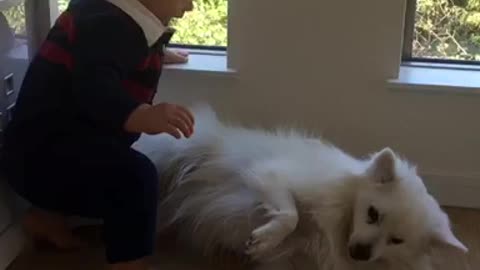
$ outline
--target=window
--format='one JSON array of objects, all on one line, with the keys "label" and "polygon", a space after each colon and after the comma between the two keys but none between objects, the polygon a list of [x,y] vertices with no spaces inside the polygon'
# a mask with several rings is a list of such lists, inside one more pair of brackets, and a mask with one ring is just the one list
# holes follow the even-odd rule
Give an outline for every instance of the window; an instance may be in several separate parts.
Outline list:
[{"label": "window", "polygon": [[59,13],[60,11],[60,13],[64,11],[65,11],[68,6],[69,2],[69,0],[58,0],[58,3],[57,8]]},{"label": "window", "polygon": [[194,10],[186,14],[183,18],[174,20],[171,25],[177,30],[171,42],[173,46],[206,48],[211,49],[224,49],[227,45],[227,14],[228,0],[194,0]]},{"label": "window", "polygon": [[[49,5],[49,1],[55,1],[53,0],[38,1],[34,0],[0,0],[0,26],[4,32],[5,25],[11,30],[10,33],[13,34],[13,38],[15,41],[15,45],[20,45],[24,48],[28,48],[28,53],[24,56],[27,57],[34,54],[35,49],[40,45],[46,35],[50,25],[50,19],[53,14],[50,12]],[[3,35],[0,40],[4,41]],[[14,47],[18,48],[19,46]]]},{"label": "window", "polygon": [[474,64],[480,64],[480,0],[407,0],[407,9],[405,29],[405,40],[403,52],[403,60],[409,61]]},{"label": "window", "polygon": [[[175,19],[171,22],[171,26],[177,30],[171,41],[171,46],[174,47],[194,48],[214,50],[224,50],[227,46],[227,16],[228,0],[194,0],[194,10],[187,13],[182,19]],[[57,0],[57,7],[52,7],[58,15],[68,7],[69,0]]]},{"label": "window", "polygon": [[25,6],[23,1],[12,1],[0,0],[0,7],[1,5],[0,12],[2,13],[3,17],[6,21],[7,25],[11,28],[13,34],[17,37],[26,37],[26,27]]},{"label": "window", "polygon": [[25,5],[23,0],[0,0],[0,53],[18,48],[22,46],[26,46],[27,42],[28,42],[27,37],[27,22],[25,12]]}]

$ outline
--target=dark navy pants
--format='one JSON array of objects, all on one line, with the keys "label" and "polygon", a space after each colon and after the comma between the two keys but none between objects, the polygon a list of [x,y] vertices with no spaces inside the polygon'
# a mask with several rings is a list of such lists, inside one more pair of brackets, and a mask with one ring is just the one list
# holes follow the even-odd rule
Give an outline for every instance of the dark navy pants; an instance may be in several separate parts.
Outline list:
[{"label": "dark navy pants", "polygon": [[18,194],[37,207],[69,215],[103,219],[107,262],[112,263],[125,262],[152,255],[154,247],[158,189],[158,182],[156,169],[150,160],[142,154],[128,147],[118,145],[108,140],[88,139],[84,138],[80,140],[65,140],[42,150],[30,153],[23,158],[4,163],[4,169],[11,185]]}]

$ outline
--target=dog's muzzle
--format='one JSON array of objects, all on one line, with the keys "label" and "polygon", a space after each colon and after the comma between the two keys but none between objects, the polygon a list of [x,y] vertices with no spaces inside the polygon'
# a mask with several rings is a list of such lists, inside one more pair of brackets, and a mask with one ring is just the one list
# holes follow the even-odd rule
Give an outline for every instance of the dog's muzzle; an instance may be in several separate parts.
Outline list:
[{"label": "dog's muzzle", "polygon": [[367,261],[371,258],[372,254],[372,246],[369,244],[355,244],[349,247],[349,252],[352,259],[359,261]]}]

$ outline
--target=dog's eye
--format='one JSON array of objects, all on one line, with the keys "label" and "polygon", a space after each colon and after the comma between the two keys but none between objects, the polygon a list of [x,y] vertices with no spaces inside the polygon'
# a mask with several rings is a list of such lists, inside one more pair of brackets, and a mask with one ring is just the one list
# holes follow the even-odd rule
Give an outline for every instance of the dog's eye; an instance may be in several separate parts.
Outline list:
[{"label": "dog's eye", "polygon": [[399,245],[405,242],[404,241],[404,240],[400,238],[396,237],[391,237],[388,242],[390,244],[395,245]]},{"label": "dog's eye", "polygon": [[373,224],[378,222],[379,220],[379,213],[377,209],[372,206],[371,205],[368,209],[368,216],[367,223],[369,224]]}]

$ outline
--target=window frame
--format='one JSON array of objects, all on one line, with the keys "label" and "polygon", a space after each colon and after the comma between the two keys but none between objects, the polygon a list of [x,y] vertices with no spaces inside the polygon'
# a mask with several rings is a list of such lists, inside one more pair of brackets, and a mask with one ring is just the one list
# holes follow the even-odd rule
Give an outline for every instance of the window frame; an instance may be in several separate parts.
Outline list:
[{"label": "window frame", "polygon": [[[39,49],[41,42],[51,29],[51,27],[58,16],[58,0],[24,0],[29,2],[29,13],[30,23],[26,26],[34,36],[29,38],[29,56],[35,55],[35,52]],[[198,55],[209,55],[216,58],[220,57],[225,57],[226,66],[219,71],[221,73],[225,72],[229,73],[237,67],[237,54],[232,52],[231,50],[238,51],[232,41],[235,37],[231,34],[232,26],[237,24],[232,23],[232,10],[234,9],[235,1],[228,0],[228,7],[227,42],[226,46],[219,46],[197,45],[170,43],[166,48],[173,49],[178,49],[187,51],[191,56]],[[191,66],[187,65],[184,67],[188,70]],[[177,67],[175,69],[183,69]],[[38,9],[34,7],[39,6]]]},{"label": "window frame", "polygon": [[35,55],[35,53],[40,47],[42,42],[47,35],[51,27],[52,23],[52,18],[55,18],[55,11],[59,12],[57,8],[53,9],[50,7],[55,6],[56,2],[55,0],[37,1],[39,0],[24,0],[25,9],[26,25],[29,51],[29,55]]},{"label": "window frame", "polygon": [[[37,0],[38,3],[31,5],[37,5],[40,11],[32,18],[37,18],[42,21],[38,22],[40,30],[35,29],[37,33],[41,33],[38,35],[46,35],[51,26],[55,22],[51,19],[57,18],[59,14],[58,5],[58,0],[47,0],[43,2],[39,0]],[[227,46],[203,45],[188,44],[176,43],[171,43],[166,47],[171,48],[175,48],[189,50],[211,51],[218,52],[226,53],[228,49],[228,43]],[[227,11],[227,20],[229,19],[230,5],[229,1]],[[229,28],[227,25],[227,40],[229,40]],[[46,28],[46,21],[52,22]],[[24,0],[29,1],[35,2],[35,0]]]},{"label": "window frame", "polygon": [[209,51],[222,52],[226,52],[228,46],[219,46],[199,45],[187,44],[177,43],[171,43],[166,47],[168,48],[179,49],[194,50]]},{"label": "window frame", "polygon": [[424,64],[447,65],[474,66],[480,66],[480,61],[466,60],[461,60],[441,58],[435,58],[415,57],[411,54],[413,54],[413,43],[416,19],[417,0],[406,0],[404,23],[403,41],[402,48],[402,63],[419,63]]},{"label": "window frame", "polygon": [[415,25],[415,16],[417,0],[406,0],[405,12],[404,21],[403,44],[402,49],[402,61],[412,61],[413,57],[412,58],[413,42],[414,33]]}]

